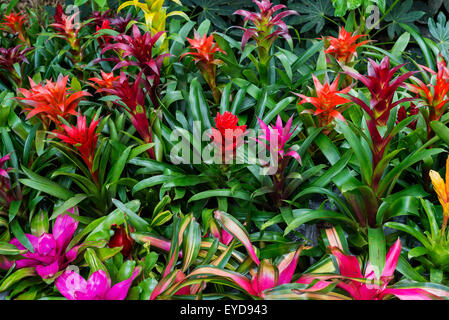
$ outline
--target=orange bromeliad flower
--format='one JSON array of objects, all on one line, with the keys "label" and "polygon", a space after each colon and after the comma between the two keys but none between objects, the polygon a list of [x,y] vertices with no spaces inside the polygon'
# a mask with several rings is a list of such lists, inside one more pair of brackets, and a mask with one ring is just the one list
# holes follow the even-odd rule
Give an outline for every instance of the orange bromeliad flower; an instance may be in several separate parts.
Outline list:
[{"label": "orange bromeliad flower", "polygon": [[325,39],[329,42],[329,47],[324,52],[334,57],[338,62],[342,63],[347,64],[351,61],[353,57],[357,55],[356,49],[361,46],[369,42],[369,39],[358,43],[355,42],[360,38],[367,35],[353,35],[342,27],[337,38],[329,36]]},{"label": "orange bromeliad flower", "polygon": [[222,64],[223,61],[215,58],[215,53],[220,52],[227,54],[214,42],[213,33],[208,37],[206,33],[201,37],[196,30],[194,33],[194,39],[187,38],[187,39],[191,46],[192,51],[187,52],[181,55],[180,59],[188,55],[192,55],[195,62],[212,91],[215,99],[219,99],[220,93],[216,87],[215,81],[216,75],[216,66]]},{"label": "orange bromeliad flower", "polygon": [[81,157],[84,161],[92,174],[96,174],[93,171],[93,163],[98,137],[99,134],[95,132],[98,126],[99,120],[93,121],[87,126],[86,116],[79,115],[77,119],[77,126],[61,125],[62,130],[54,131],[57,137],[67,144],[72,146],[76,148]]},{"label": "orange bromeliad flower", "polygon": [[91,96],[88,92],[82,91],[71,93],[67,87],[68,76],[64,77],[60,74],[56,82],[52,82],[52,80],[46,80],[45,85],[37,84],[30,78],[31,89],[29,90],[22,88],[17,89],[24,97],[17,97],[23,104],[29,106],[24,110],[29,111],[27,119],[37,115],[41,120],[46,130],[49,127],[51,122],[55,122],[56,126],[60,127],[61,123],[59,116],[68,121],[71,115],[78,115],[75,109],[82,98],[86,96]]},{"label": "orange bromeliad flower", "polygon": [[410,90],[418,95],[421,106],[429,108],[429,113],[425,116],[429,129],[430,127],[430,122],[434,120],[439,120],[446,110],[449,105],[449,99],[447,96],[449,89],[449,72],[444,59],[441,55],[439,55],[437,65],[437,72],[424,66],[420,67],[437,77],[432,77],[430,84],[426,84],[416,77],[411,78],[417,84],[407,84]]},{"label": "orange bromeliad flower", "polygon": [[113,82],[118,80],[121,76],[114,76],[113,72],[109,73],[107,73],[102,70],[101,71],[101,78],[95,78],[95,77],[87,79],[94,82],[95,83],[89,83],[91,86],[97,90],[106,89],[112,89],[113,87]]},{"label": "orange bromeliad flower", "polygon": [[443,218],[442,233],[444,236],[445,229],[447,224],[447,220],[449,216],[449,155],[446,162],[446,177],[445,175],[446,183],[442,178],[439,173],[433,170],[430,170],[429,175],[432,181],[434,189],[438,196],[438,198],[443,208]]},{"label": "orange bromeliad flower", "polygon": [[28,16],[21,11],[21,12],[18,13],[12,12],[8,15],[4,15],[4,18],[5,22],[1,23],[0,26],[0,30],[4,30],[9,32],[11,33],[18,34],[19,39],[23,42],[27,42],[25,32],[23,26],[26,21],[27,21],[28,17]]},{"label": "orange bromeliad flower", "polygon": [[349,86],[339,91],[338,88],[339,74],[331,85],[327,81],[323,84],[312,74],[317,97],[310,97],[297,93],[294,94],[303,99],[297,104],[300,105],[305,103],[309,103],[315,106],[316,110],[305,110],[305,112],[312,113],[319,117],[320,126],[326,126],[330,124],[333,119],[337,118],[345,122],[345,120],[341,113],[337,109],[338,106],[351,102],[351,101],[338,95],[348,93],[351,88]]}]

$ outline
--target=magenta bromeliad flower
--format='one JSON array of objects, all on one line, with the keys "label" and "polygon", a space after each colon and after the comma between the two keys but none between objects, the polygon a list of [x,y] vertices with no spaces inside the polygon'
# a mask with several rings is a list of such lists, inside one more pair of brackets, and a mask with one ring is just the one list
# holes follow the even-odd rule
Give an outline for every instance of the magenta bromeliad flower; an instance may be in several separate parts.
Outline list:
[{"label": "magenta bromeliad flower", "polygon": [[[69,249],[68,246],[78,226],[79,222],[65,213],[56,218],[51,234],[45,233],[38,237],[31,234],[25,234],[32,246],[35,252],[27,252],[21,255],[23,259],[18,259],[14,261],[10,261],[6,257],[0,256],[0,268],[5,269],[9,269],[15,263],[17,268],[34,267],[38,275],[45,279],[51,278],[56,275],[59,271],[64,270],[77,256],[78,250],[80,246],[75,246]],[[21,250],[27,250],[16,237],[9,242]],[[78,216],[78,210],[76,207],[67,211]]]},{"label": "magenta bromeliad flower", "polygon": [[[106,92],[112,95],[116,95],[120,98],[122,103],[118,100],[114,101],[113,102],[126,110],[129,114],[133,125],[145,143],[152,143],[152,137],[145,107],[145,94],[143,88],[139,87],[142,81],[142,72],[137,76],[134,83],[130,83],[129,78],[124,72],[121,72],[119,81],[114,81],[112,84],[112,88],[102,88],[96,91],[99,92]],[[154,149],[151,147],[148,151],[150,158],[155,159]]]},{"label": "magenta bromeliad flower", "polygon": [[72,270],[67,270],[55,280],[55,285],[61,294],[69,300],[124,300],[128,293],[130,287],[135,278],[139,275],[141,270],[140,267],[136,267],[132,273],[131,277],[123,281],[117,283],[111,287],[111,281],[104,270],[99,270],[91,274],[87,281],[79,274]]},{"label": "magenta bromeliad flower", "polygon": [[[252,38],[255,40],[259,47],[263,47],[267,52],[276,38],[281,36],[288,40],[292,39],[288,32],[288,27],[282,19],[290,15],[299,15],[295,10],[287,10],[277,14],[278,15],[273,16],[274,12],[286,8],[284,4],[274,5],[268,0],[256,1],[258,0],[252,0],[258,7],[260,11],[259,13],[246,11],[241,9],[233,13],[244,17],[244,22],[249,21],[253,22],[254,28],[247,28],[237,27],[245,31],[244,32],[241,45],[243,50],[248,40]],[[272,30],[275,26],[279,28]]]},{"label": "magenta bromeliad flower", "polygon": [[[343,254],[338,247],[331,247],[332,254],[337,260],[340,273],[340,277],[342,280],[337,283],[337,286],[345,291],[355,300],[381,300],[393,295],[402,300],[427,300],[438,299],[443,292],[436,289],[412,287],[403,288],[387,287],[389,283],[392,279],[397,265],[401,250],[401,243],[399,238],[387,253],[384,268],[380,277],[380,281],[376,281],[376,277],[372,266],[369,262],[363,276],[362,274],[359,261],[356,256],[348,255]],[[317,282],[311,287],[317,290],[331,285],[331,281],[325,281],[336,277],[331,276],[316,276],[312,274],[303,275],[297,282],[310,284],[315,281]]]},{"label": "magenta bromeliad flower", "polygon": [[[262,120],[258,118],[259,123],[262,130],[263,130],[263,134],[259,136],[256,140],[258,143],[266,147],[266,149],[270,151],[271,155],[273,153],[277,154],[280,159],[284,159],[288,157],[293,157],[299,162],[301,162],[301,159],[298,153],[291,148],[285,151],[285,146],[288,141],[291,137],[297,127],[291,130],[293,117],[290,117],[284,128],[281,117],[278,115],[275,127],[267,125]],[[263,140],[267,142],[261,141]]]}]

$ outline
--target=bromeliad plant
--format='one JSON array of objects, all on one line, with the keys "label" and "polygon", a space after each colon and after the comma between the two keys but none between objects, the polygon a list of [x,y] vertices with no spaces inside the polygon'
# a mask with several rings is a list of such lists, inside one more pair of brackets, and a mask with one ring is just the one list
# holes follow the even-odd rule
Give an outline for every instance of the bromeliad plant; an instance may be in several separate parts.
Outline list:
[{"label": "bromeliad plant", "polygon": [[[141,87],[142,77],[142,73],[139,74],[133,83],[130,83],[129,78],[122,72],[118,81],[112,81],[112,88],[102,88],[97,91],[100,92],[105,92],[119,97],[122,101],[115,100],[114,103],[123,108],[128,112],[132,123],[143,140],[145,144],[151,144],[153,140],[145,106],[145,90]],[[153,148],[149,148],[147,151],[150,158],[155,159],[155,154]]]},{"label": "bromeliad plant", "polygon": [[226,54],[214,41],[213,34],[208,37],[205,33],[202,37],[195,29],[194,39],[187,38],[187,39],[191,46],[192,51],[182,54],[180,58],[181,59],[186,56],[189,55],[193,56],[195,63],[212,91],[212,94],[216,103],[218,103],[221,97],[221,93],[216,84],[216,69],[217,65],[224,64],[222,60],[215,58],[215,54],[219,52]]},{"label": "bromeliad plant", "polygon": [[[174,16],[178,16],[182,17],[186,20],[189,20],[189,18],[184,12],[180,11],[175,11],[167,12],[168,8],[164,7],[163,8],[164,0],[147,0],[143,3],[137,0],[131,1],[126,1],[120,5],[116,12],[119,12],[129,6],[133,6],[137,8],[141,9],[144,14],[146,29],[153,34],[166,31],[166,24],[167,18]],[[164,52],[168,50],[168,41],[165,34],[162,34],[161,52]],[[181,2],[178,0],[171,0],[180,6]]]},{"label": "bromeliad plant", "polygon": [[401,241],[398,239],[389,250],[386,256],[386,262],[380,277],[380,280],[376,280],[376,276],[372,265],[368,262],[366,265],[364,274],[362,275],[359,259],[355,256],[347,255],[342,252],[340,248],[334,247],[330,247],[331,254],[336,258],[339,275],[315,275],[312,273],[304,275],[297,282],[304,283],[312,284],[312,288],[322,289],[333,284],[327,279],[337,279],[337,287],[343,290],[351,299],[358,300],[382,300],[394,296],[402,300],[432,300],[441,299],[448,296],[447,288],[435,286],[431,284],[427,283],[399,282],[393,286],[388,287],[389,283],[393,278],[401,251]]},{"label": "bromeliad plant", "polygon": [[255,40],[258,55],[258,59],[252,59],[260,75],[260,81],[262,85],[268,84],[268,64],[271,58],[270,50],[274,42],[278,37],[282,37],[287,40],[292,48],[292,40],[289,34],[287,25],[282,19],[288,16],[299,14],[293,10],[287,10],[274,15],[276,11],[287,8],[284,4],[274,5],[268,0],[256,1],[258,0],[252,0],[257,6],[260,12],[251,12],[240,9],[233,13],[236,15],[240,15],[244,17],[244,22],[251,21],[253,27],[246,27],[235,26],[244,31],[241,43],[241,48],[243,52],[249,39]]},{"label": "bromeliad plant", "polygon": [[432,121],[439,121],[446,111],[449,104],[449,99],[447,96],[449,89],[449,72],[444,59],[441,55],[438,55],[437,72],[425,66],[419,66],[425,71],[430,73],[431,77],[426,76],[426,79],[430,79],[429,84],[426,84],[417,77],[413,77],[412,79],[415,84],[407,84],[410,91],[416,94],[418,103],[418,107],[426,122],[427,128],[427,135],[428,139],[433,138],[433,131],[431,125]]},{"label": "bromeliad plant", "polygon": [[424,232],[412,219],[408,219],[407,224],[396,222],[388,222],[385,226],[405,232],[418,241],[423,246],[418,246],[412,249],[408,253],[408,257],[418,260],[421,264],[421,270],[425,275],[429,277],[431,282],[447,284],[447,280],[444,275],[449,269],[449,259],[448,250],[449,244],[448,240],[447,223],[449,215],[449,190],[448,186],[449,156],[446,162],[446,181],[443,180],[438,172],[431,170],[429,173],[435,192],[442,207],[442,220],[440,228],[440,216],[434,205],[429,200],[420,199],[421,205],[426,215],[422,219],[426,223]]},{"label": "bromeliad plant", "polygon": [[[313,105],[316,109],[314,110],[309,109],[302,111],[306,113],[311,113],[319,119],[318,127],[329,127],[334,118],[342,121],[346,121],[342,115],[343,107],[337,109],[337,107],[344,105],[350,102],[350,101],[339,94],[347,94],[351,88],[347,87],[341,90],[338,90],[339,78],[339,74],[331,85],[327,80],[323,85],[314,74],[313,75],[314,84],[317,97],[308,97],[299,93],[294,94],[303,99],[298,102],[298,105],[309,103]],[[329,133],[329,129],[326,129],[325,133]]]},{"label": "bromeliad plant", "polygon": [[24,26],[28,19],[28,17],[25,13],[21,12],[17,13],[11,11],[9,15],[4,14],[3,18],[4,22],[0,23],[0,29],[11,33],[18,36],[19,40],[23,43],[29,46],[30,44],[29,40],[25,31]]},{"label": "bromeliad plant", "polygon": [[357,42],[357,40],[366,36],[367,35],[354,35],[347,31],[342,27],[337,38],[329,36],[323,39],[325,43],[326,50],[325,51],[326,54],[334,59],[341,66],[354,66],[355,62],[353,57],[357,57],[357,48],[369,42],[368,40]]},{"label": "bromeliad plant", "polygon": [[30,89],[21,88],[17,90],[24,96],[15,98],[27,107],[23,110],[28,111],[27,119],[37,116],[41,121],[44,129],[49,129],[52,122],[58,129],[62,124],[60,117],[65,120],[69,120],[71,116],[75,116],[79,114],[76,110],[79,102],[85,97],[90,95],[88,92],[84,91],[73,92],[71,87],[67,87],[69,76],[64,77],[60,74],[56,82],[53,82],[52,79],[46,81],[44,85],[35,83],[32,79],[29,79],[31,87]]},{"label": "bromeliad plant", "polygon": [[[360,126],[341,123],[340,129],[353,149],[360,164],[360,173],[362,177],[363,184],[369,187],[357,187],[360,193],[370,205],[363,208],[357,202],[362,199],[357,196],[351,200],[354,209],[359,215],[360,224],[375,227],[380,221],[376,217],[381,204],[380,199],[391,194],[396,180],[401,172],[411,165],[413,161],[418,161],[428,156],[443,151],[438,149],[422,151],[418,150],[413,154],[409,155],[404,161],[388,171],[389,164],[401,150],[388,151],[392,141],[399,132],[413,121],[415,117],[409,117],[396,125],[396,115],[398,106],[413,99],[406,97],[395,100],[398,88],[405,85],[405,81],[416,72],[407,72],[394,78],[395,73],[404,65],[397,66],[390,69],[390,59],[386,56],[379,65],[371,59],[368,65],[368,75],[364,76],[345,67],[346,73],[366,86],[370,94],[370,102],[366,103],[362,95],[348,95],[349,99],[361,107],[365,114],[366,120],[360,118]],[[361,129],[366,121],[366,133]],[[363,146],[356,134],[363,138]]]},{"label": "bromeliad plant", "polygon": [[[110,50],[114,50],[122,53],[120,58],[108,58],[102,59],[116,63],[113,70],[130,66],[137,66],[145,76],[145,86],[155,109],[159,106],[159,89],[162,63],[164,58],[170,55],[167,53],[153,57],[153,48],[160,37],[163,35],[164,31],[159,32],[153,35],[149,32],[141,33],[137,25],[133,25],[132,36],[129,36],[124,34],[114,37],[115,42],[104,47],[104,48],[101,52],[102,54]],[[133,57],[135,61],[129,58]]]},{"label": "bromeliad plant", "polygon": [[405,11],[412,3],[375,1],[383,15],[369,24],[368,1],[304,0],[289,6],[266,0],[219,1],[120,1],[75,1],[77,13],[64,8],[28,7],[22,12],[23,2],[0,3],[0,236],[0,293],[7,292],[5,299],[133,300],[270,299],[448,299],[449,242],[447,223],[449,215],[448,181],[437,174],[449,144],[448,105],[449,72],[446,65],[445,22],[442,15],[428,27],[433,39],[426,39],[423,21],[418,34]]}]

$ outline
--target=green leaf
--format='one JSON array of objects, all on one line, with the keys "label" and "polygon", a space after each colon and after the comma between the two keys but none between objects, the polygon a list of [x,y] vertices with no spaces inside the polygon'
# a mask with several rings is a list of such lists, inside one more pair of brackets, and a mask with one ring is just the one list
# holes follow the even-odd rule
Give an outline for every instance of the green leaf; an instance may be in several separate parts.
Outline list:
[{"label": "green leaf", "polygon": [[56,197],[63,200],[67,200],[73,196],[72,192],[47,178],[41,176],[29,170],[24,167],[22,167],[23,172],[31,179],[19,179],[20,182],[25,185],[36,190],[43,192]]},{"label": "green leaf", "polygon": [[378,228],[368,228],[368,236],[369,256],[369,260],[371,264],[373,270],[378,280],[379,279],[384,268],[386,255],[386,244],[385,235],[382,226]]},{"label": "green leaf", "polygon": [[26,236],[22,228],[17,220],[15,220],[10,223],[10,227],[11,231],[13,234],[23,246],[33,253],[34,253],[34,249],[31,243],[27,237]]},{"label": "green leaf", "polygon": [[343,214],[338,212],[326,210],[297,209],[292,211],[294,215],[299,215],[299,217],[294,218],[288,225],[284,232],[284,236],[286,235],[303,224],[316,220],[322,220],[333,219],[345,222],[351,225],[354,225],[354,222]]},{"label": "green leaf", "polygon": [[55,209],[50,219],[51,220],[55,219],[56,218],[60,215],[79,204],[82,201],[87,198],[87,195],[83,194],[78,194],[66,201],[61,205],[56,208]]},{"label": "green leaf", "polygon": [[27,268],[22,268],[16,271],[4,279],[1,283],[0,288],[0,292],[2,292],[6,290],[16,283],[24,278],[37,275],[36,274],[35,269],[34,267],[31,267]]},{"label": "green leaf", "polygon": [[17,255],[22,254],[26,252],[26,250],[21,250],[19,249],[15,246],[14,245],[7,242],[0,241],[0,255]]},{"label": "green leaf", "polygon": [[230,197],[238,199],[250,201],[250,194],[244,191],[234,191],[230,189],[217,189],[215,190],[210,190],[198,193],[191,197],[188,201],[189,202],[196,201],[213,197]]}]

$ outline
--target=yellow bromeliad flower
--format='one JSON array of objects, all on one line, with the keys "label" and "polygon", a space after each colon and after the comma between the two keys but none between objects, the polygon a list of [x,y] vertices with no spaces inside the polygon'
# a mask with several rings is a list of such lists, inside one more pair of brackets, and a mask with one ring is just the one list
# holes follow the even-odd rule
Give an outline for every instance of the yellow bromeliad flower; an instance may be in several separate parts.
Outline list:
[{"label": "yellow bromeliad flower", "polygon": [[442,232],[443,236],[446,228],[447,222],[449,215],[449,155],[446,162],[446,176],[445,174],[446,183],[442,178],[439,173],[433,170],[430,171],[429,175],[432,181],[434,189],[438,196],[440,202],[443,208],[443,221]]},{"label": "yellow bromeliad flower", "polygon": [[[167,8],[163,7],[164,0],[145,0],[145,3],[140,2],[137,0],[130,0],[132,1],[127,1],[120,5],[117,12],[121,11],[124,7],[133,6],[139,8],[144,12],[145,22],[147,28],[153,35],[161,31],[166,31],[166,19],[171,16],[180,16],[188,20],[189,20],[188,16],[184,12],[180,11],[172,11],[167,14]],[[168,42],[165,34],[161,37],[162,43],[160,48],[162,53],[168,49]],[[182,3],[178,0],[171,0],[180,5]]]}]

